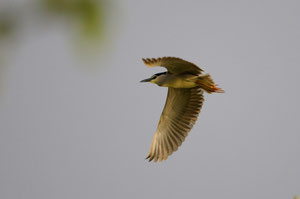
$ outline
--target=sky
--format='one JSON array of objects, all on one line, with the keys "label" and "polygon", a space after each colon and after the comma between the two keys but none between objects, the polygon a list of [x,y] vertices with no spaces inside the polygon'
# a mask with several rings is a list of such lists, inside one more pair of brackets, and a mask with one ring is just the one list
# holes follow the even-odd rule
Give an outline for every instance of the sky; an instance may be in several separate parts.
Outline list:
[{"label": "sky", "polygon": [[[300,109],[299,102],[300,46],[299,1],[256,0],[200,1],[161,1],[115,0],[108,9],[107,40],[92,60],[84,60],[72,41],[68,27],[58,21],[37,26],[30,22],[22,27],[19,38],[1,71],[0,116],[0,198],[4,199],[117,198],[169,198],[242,199],[291,198],[300,193]],[[165,102],[167,88],[138,82],[166,69],[145,67],[141,58],[156,58],[164,56],[173,56],[182,58],[194,63],[211,75],[216,83],[225,90],[224,94],[205,94],[205,101],[197,122],[180,148],[161,164],[145,161]]]}]

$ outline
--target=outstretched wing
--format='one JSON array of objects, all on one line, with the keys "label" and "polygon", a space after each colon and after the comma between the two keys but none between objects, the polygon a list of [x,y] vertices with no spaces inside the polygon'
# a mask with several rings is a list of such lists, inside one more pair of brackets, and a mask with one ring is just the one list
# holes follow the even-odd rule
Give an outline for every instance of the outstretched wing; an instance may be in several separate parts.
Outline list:
[{"label": "outstretched wing", "polygon": [[199,68],[199,67],[192,63],[179,58],[173,57],[163,57],[161,58],[156,58],[158,59],[153,58],[149,59],[151,58],[142,59],[146,66],[147,65],[149,67],[153,67],[160,66],[165,67],[169,72],[170,73],[175,74],[190,73],[196,75],[200,75],[203,70]]},{"label": "outstretched wing", "polygon": [[165,106],[162,113],[158,126],[151,145],[150,151],[146,159],[152,160],[161,162],[162,160],[166,160],[168,156],[175,152],[185,139],[189,132],[192,128],[196,121],[199,114],[204,100],[203,95],[203,90],[198,87],[194,88],[168,88],[168,93]]}]

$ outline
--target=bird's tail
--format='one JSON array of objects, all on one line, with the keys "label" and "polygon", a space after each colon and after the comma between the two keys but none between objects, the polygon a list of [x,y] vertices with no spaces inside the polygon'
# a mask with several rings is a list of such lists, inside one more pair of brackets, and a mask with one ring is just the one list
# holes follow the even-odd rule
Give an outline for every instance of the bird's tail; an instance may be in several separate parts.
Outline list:
[{"label": "bird's tail", "polygon": [[203,74],[205,75],[201,75],[197,77],[196,82],[199,86],[207,92],[210,93],[215,92],[220,93],[224,93],[224,89],[223,91],[220,87],[219,89],[209,74]]}]

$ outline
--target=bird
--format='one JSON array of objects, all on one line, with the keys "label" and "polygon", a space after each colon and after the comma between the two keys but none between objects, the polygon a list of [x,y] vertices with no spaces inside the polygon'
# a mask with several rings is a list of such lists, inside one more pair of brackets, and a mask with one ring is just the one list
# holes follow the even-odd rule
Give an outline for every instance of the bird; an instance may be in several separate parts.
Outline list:
[{"label": "bird", "polygon": [[203,95],[204,91],[208,93],[222,93],[225,91],[220,88],[218,88],[209,74],[203,74],[203,70],[194,64],[177,57],[163,57],[159,58],[143,58],[142,60],[146,66],[151,67],[161,66],[167,68],[166,72],[157,73],[150,77],[139,82],[148,82],[156,84],[161,87],[168,87],[168,92],[165,105],[163,110],[155,133],[152,142],[147,158],[149,161],[160,162],[167,159],[172,153],[178,150],[195,123],[197,119],[204,101]]}]

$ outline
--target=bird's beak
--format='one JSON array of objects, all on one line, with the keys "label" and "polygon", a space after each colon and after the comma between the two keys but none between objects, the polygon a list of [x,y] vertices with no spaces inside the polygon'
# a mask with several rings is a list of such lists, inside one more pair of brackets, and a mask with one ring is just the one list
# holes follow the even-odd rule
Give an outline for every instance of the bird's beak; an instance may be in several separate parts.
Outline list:
[{"label": "bird's beak", "polygon": [[148,78],[148,79],[141,80],[140,82],[149,82],[153,79],[152,78]]}]

